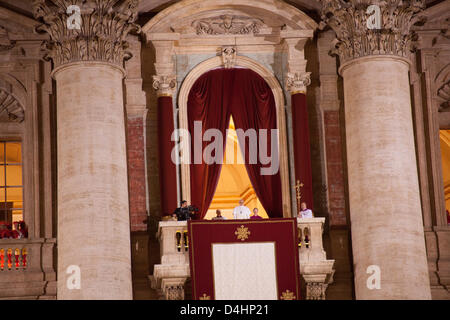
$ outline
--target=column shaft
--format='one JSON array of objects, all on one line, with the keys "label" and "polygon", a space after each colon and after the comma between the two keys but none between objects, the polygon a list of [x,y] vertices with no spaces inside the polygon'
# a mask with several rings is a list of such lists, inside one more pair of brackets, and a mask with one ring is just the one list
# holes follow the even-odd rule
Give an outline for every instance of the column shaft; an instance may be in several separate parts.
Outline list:
[{"label": "column shaft", "polygon": [[[58,199],[58,299],[132,299],[132,292],[130,246],[130,233],[124,115],[122,83],[123,71],[114,65],[100,62],[78,62],[58,68],[54,74],[57,83]],[[66,273],[67,268],[72,265],[79,266],[81,273],[81,289],[68,289],[67,280],[71,276]]]},{"label": "column shaft", "polygon": [[[405,59],[393,56],[371,56],[353,60],[340,68],[344,80],[345,110],[351,227],[354,264],[356,299],[430,299],[430,288],[424,238],[418,179],[408,75],[409,66]],[[370,265],[379,266],[381,271],[381,288],[369,290],[367,281],[371,274],[366,271]]]}]

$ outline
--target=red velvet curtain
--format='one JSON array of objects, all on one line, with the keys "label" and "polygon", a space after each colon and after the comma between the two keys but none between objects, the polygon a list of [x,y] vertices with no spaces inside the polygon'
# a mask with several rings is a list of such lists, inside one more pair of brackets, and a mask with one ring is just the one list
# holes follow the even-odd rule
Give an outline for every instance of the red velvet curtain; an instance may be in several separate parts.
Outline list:
[{"label": "red velvet curtain", "polygon": [[[200,150],[195,150],[195,139],[202,139],[199,133],[195,132],[194,121],[202,121],[202,134],[209,129],[219,129],[223,136],[223,150],[225,150],[226,136],[226,130],[229,125],[230,114],[232,114],[237,129],[247,130],[253,128],[258,133],[260,129],[267,129],[267,149],[270,157],[271,143],[271,129],[276,129],[276,109],[272,91],[263,78],[249,69],[217,69],[206,73],[199,78],[191,89],[188,100],[188,114],[189,130],[191,134],[191,164],[190,168],[191,186],[191,203],[200,207],[201,219],[205,216],[214,195],[220,175],[221,163],[205,164]],[[256,165],[249,163],[249,146],[247,142],[245,150],[247,171],[254,189],[263,206],[270,217],[282,217],[281,184],[279,169],[275,175],[261,175],[260,169],[269,166],[261,164],[259,155]],[[194,164],[195,156],[201,157],[201,164]],[[259,154],[260,143],[259,139],[256,148]],[[202,142],[203,148],[212,142]],[[278,152],[272,156],[278,158]]]},{"label": "red velvet curtain", "polygon": [[171,139],[171,136],[174,130],[173,107],[172,97],[167,96],[158,97],[158,131],[159,153],[160,181],[161,199],[162,215],[171,215],[177,206],[177,186],[176,167],[171,158],[171,153],[174,147],[174,143]]},{"label": "red velvet curtain", "polygon": [[[246,69],[235,69],[236,77],[233,99],[231,107],[231,111],[235,124],[236,129],[241,129],[245,131],[254,128],[258,134],[256,149],[258,156],[258,160],[256,164],[251,164],[249,151],[252,147],[249,143],[245,143],[245,161],[247,172],[255,192],[264,208],[270,217],[283,217],[282,207],[281,180],[279,170],[279,164],[276,168],[276,174],[261,174],[261,169],[270,165],[262,165],[260,155],[262,143],[266,143],[266,152],[263,153],[279,162],[278,145],[278,135],[273,138],[276,143],[276,154],[271,154],[272,147],[271,143],[272,139],[272,134],[271,129],[277,129],[277,116],[275,103],[272,91],[264,79],[254,72]],[[259,134],[263,128],[267,131],[267,137],[266,142],[260,139]],[[240,148],[244,144],[240,142]]]},{"label": "red velvet curtain", "polygon": [[[226,129],[228,128],[230,118],[229,107],[231,94],[230,90],[234,74],[232,70],[218,69],[206,73],[199,78],[193,86],[188,97],[188,115],[189,131],[191,134],[191,160],[190,171],[191,193],[191,203],[199,207],[201,219],[205,216],[213,198],[219,180],[222,164],[219,158],[218,163],[206,164],[203,158],[203,149],[212,142],[196,142],[202,144],[202,150],[196,150],[195,145],[196,141],[202,141],[203,134],[209,129],[217,129],[221,131],[223,138],[222,144],[225,151],[226,135]],[[201,122],[202,126],[201,132],[195,132],[194,123],[197,121]],[[196,157],[201,158],[195,161]]]},{"label": "red velvet curtain", "polygon": [[291,96],[292,113],[294,144],[295,172],[296,181],[298,180],[304,185],[301,189],[301,196],[302,194],[301,202],[306,202],[309,209],[313,209],[312,173],[311,168],[310,145],[308,118],[306,99],[306,95],[302,93],[296,93]]}]

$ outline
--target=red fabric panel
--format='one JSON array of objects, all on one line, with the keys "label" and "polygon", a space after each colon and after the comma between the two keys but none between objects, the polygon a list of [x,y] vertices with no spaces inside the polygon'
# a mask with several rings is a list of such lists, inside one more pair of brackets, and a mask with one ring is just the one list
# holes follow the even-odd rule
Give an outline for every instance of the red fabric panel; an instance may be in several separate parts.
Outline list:
[{"label": "red fabric panel", "polygon": [[[297,224],[296,219],[292,218],[287,219],[214,221],[189,221],[188,225],[190,265],[192,285],[192,293],[193,299],[198,299],[204,295],[209,296],[213,301],[214,297],[214,282],[212,248],[212,243],[244,243],[275,242],[276,262],[276,273],[278,289],[278,299],[282,296],[283,292],[289,291],[294,293],[296,299],[300,299],[299,281],[300,283],[299,260],[297,241]],[[247,228],[250,233],[244,241],[237,239],[235,232],[242,225]]]},{"label": "red fabric panel", "polygon": [[174,143],[171,139],[171,136],[174,130],[173,107],[172,97],[166,96],[158,97],[158,130],[159,152],[159,166],[161,198],[161,204],[162,214],[165,215],[172,214],[177,206],[177,186],[176,167],[171,158],[171,153],[174,147]]},{"label": "red fabric panel", "polygon": [[298,180],[305,185],[301,189],[302,196],[301,201],[307,203],[308,208],[313,209],[312,171],[311,168],[310,143],[308,120],[308,115],[306,101],[306,94],[298,93],[291,96],[292,107],[292,117],[293,125],[294,145],[295,173],[296,181]]},{"label": "red fabric panel", "polygon": [[[191,202],[200,208],[200,217],[204,218],[214,195],[220,175],[221,163],[205,164],[202,157],[202,164],[194,164],[194,156],[201,156],[201,151],[194,148],[195,139],[201,139],[200,135],[194,132],[194,121],[202,121],[202,134],[209,129],[218,129],[224,136],[223,146],[226,142],[226,130],[229,125],[230,114],[232,114],[236,127],[244,130],[251,129],[268,129],[267,149],[270,155],[271,146],[270,129],[277,129],[277,120],[275,102],[271,89],[262,77],[248,69],[217,69],[208,72],[201,76],[192,87],[188,100],[188,114],[189,130],[192,136],[191,147],[191,153],[192,163],[190,167],[191,173]],[[282,217],[281,180],[279,170],[273,175],[261,175],[260,170],[263,166],[259,161],[255,164],[249,164],[249,146],[247,142],[246,147],[246,168],[255,191],[266,211],[270,217]],[[203,148],[208,145],[209,141],[203,143]],[[259,141],[257,148],[259,154]],[[272,156],[279,158],[278,154]]]},{"label": "red fabric panel", "polygon": [[135,118],[128,118],[127,123],[127,144],[128,162],[129,204],[131,228],[131,231],[146,231],[147,229],[146,195],[145,166],[145,153],[144,136],[143,117],[137,117]]},{"label": "red fabric panel", "polygon": [[[226,135],[226,130],[229,125],[230,116],[229,111],[230,95],[231,97],[230,86],[233,81],[234,73],[230,70],[220,69],[211,71],[201,76],[193,86],[189,94],[188,101],[188,115],[189,131],[191,134],[191,160],[190,171],[191,193],[191,203],[199,208],[201,219],[205,216],[213,198],[219,179],[222,165],[220,160],[219,163],[207,164],[203,161],[202,151],[211,141],[202,142],[202,150],[196,150],[194,146],[196,139],[202,139],[204,132],[209,129],[217,129],[221,131],[223,138],[222,142],[225,151]],[[194,121],[201,121],[202,125],[201,137],[198,133],[194,133]],[[194,164],[194,158],[201,155],[201,164]]]},{"label": "red fabric panel", "polygon": [[[271,145],[271,129],[277,129],[277,115],[274,97],[271,89],[264,79],[254,72],[246,69],[236,69],[236,78],[231,112],[235,123],[236,129],[242,129],[245,131],[252,128],[258,132],[262,129],[267,129],[267,147],[268,155],[270,155]],[[282,206],[281,181],[279,167],[275,175],[262,175],[260,170],[264,167],[268,167],[270,165],[262,165],[258,156],[257,164],[251,164],[249,152],[250,145],[247,141],[245,145],[245,160],[247,172],[255,192],[264,208],[270,217],[283,217]],[[258,139],[257,148],[259,154],[262,140]],[[271,157],[279,159],[278,152]]]}]

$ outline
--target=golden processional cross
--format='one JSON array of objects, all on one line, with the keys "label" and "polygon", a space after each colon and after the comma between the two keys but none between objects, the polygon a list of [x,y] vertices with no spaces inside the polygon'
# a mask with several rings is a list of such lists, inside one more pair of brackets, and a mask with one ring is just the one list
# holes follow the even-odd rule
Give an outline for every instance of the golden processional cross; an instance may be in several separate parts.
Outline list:
[{"label": "golden processional cross", "polygon": [[300,210],[301,200],[301,189],[304,185],[302,182],[301,184],[299,180],[297,180],[297,182],[295,186],[296,192],[297,205],[297,209],[298,211]]}]

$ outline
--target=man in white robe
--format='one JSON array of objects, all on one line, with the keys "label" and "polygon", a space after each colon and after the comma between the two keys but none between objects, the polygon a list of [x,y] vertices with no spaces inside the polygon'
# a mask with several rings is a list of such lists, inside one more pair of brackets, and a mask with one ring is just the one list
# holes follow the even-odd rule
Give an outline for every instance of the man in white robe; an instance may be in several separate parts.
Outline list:
[{"label": "man in white robe", "polygon": [[233,211],[233,215],[234,219],[249,219],[251,214],[250,210],[248,207],[244,206],[244,200],[241,199],[239,202],[239,206],[235,207]]},{"label": "man in white robe", "polygon": [[299,216],[299,218],[314,218],[312,210],[308,209],[307,206],[305,202],[302,202],[301,205],[301,210]]}]

